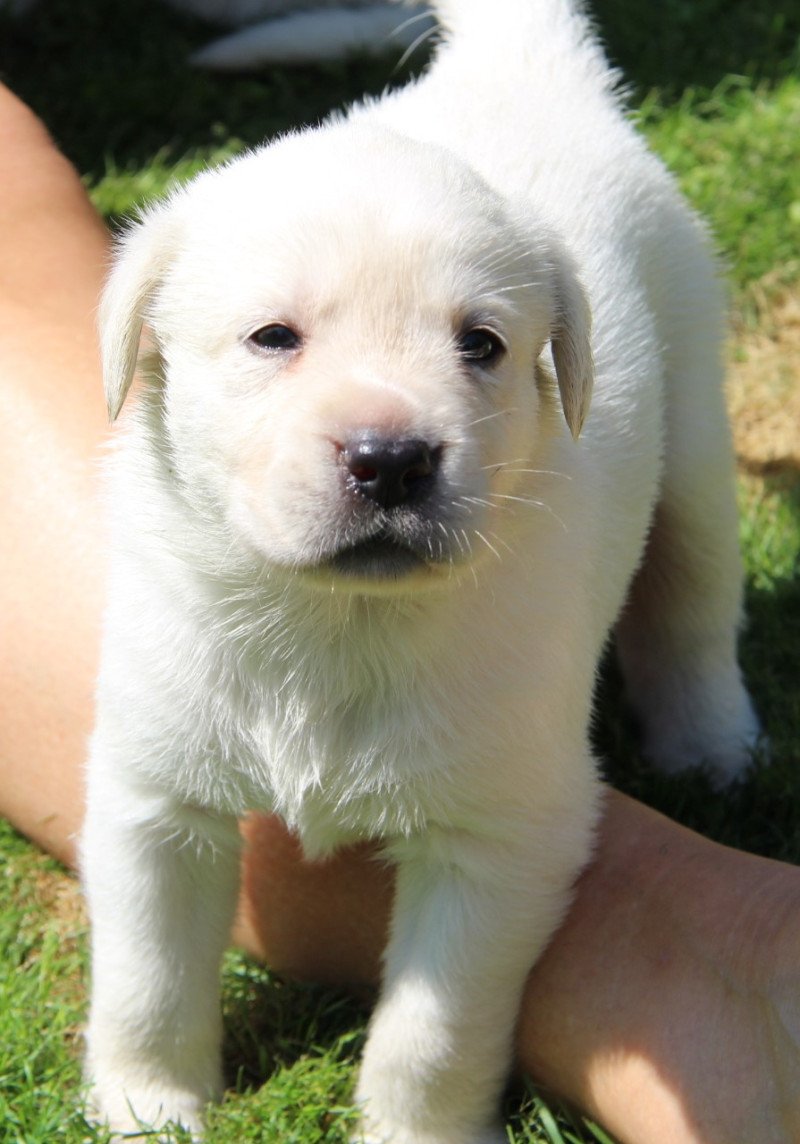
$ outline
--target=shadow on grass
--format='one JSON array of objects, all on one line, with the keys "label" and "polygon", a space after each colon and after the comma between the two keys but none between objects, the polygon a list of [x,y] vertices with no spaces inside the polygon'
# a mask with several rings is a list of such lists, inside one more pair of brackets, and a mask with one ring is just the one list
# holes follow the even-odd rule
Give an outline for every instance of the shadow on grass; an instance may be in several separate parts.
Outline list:
[{"label": "shadow on grass", "polygon": [[239,1091],[258,1087],[279,1069],[290,1068],[304,1057],[329,1055],[336,1059],[356,1057],[360,1053],[369,1007],[342,990],[283,980],[244,954],[232,953],[225,959],[223,1006],[225,1017],[225,1037],[223,1051],[226,1085]]},{"label": "shadow on grass", "polygon": [[621,68],[627,81],[643,91],[655,86],[677,99],[685,88],[712,89],[728,75],[741,75],[765,81],[784,77],[796,69],[800,60],[800,7],[773,0],[754,5],[747,0],[663,0],[655,5],[645,0],[589,0],[610,58]]},{"label": "shadow on grass", "polygon": [[[360,1060],[371,1006],[337,990],[283,981],[244,955],[232,954],[227,958],[224,979],[225,1036],[223,1051],[226,1088],[235,1093],[255,1092],[283,1072],[326,1058],[328,1062],[355,1065]],[[535,1122],[553,1130],[552,1143],[571,1141],[575,1144],[614,1144],[611,1139],[552,1094],[542,1095],[528,1078],[518,1078],[510,1085],[503,1100],[502,1113],[520,1141],[532,1139],[527,1129]],[[333,1139],[339,1140],[338,1130],[350,1123],[353,1114],[346,1113],[341,1125],[343,1107],[336,1107],[327,1115],[319,1101],[319,1087],[316,1094],[322,1128],[334,1127]],[[270,1100],[275,1101],[288,1094],[290,1101],[295,1090],[291,1081],[276,1086]],[[341,1082],[334,1069],[329,1069],[323,1078],[334,1092],[336,1084]],[[352,1097],[348,1080],[342,1094],[346,1106]],[[306,1082],[302,1074],[298,1079],[298,1087]],[[259,1116],[251,1108],[249,1116]]]}]

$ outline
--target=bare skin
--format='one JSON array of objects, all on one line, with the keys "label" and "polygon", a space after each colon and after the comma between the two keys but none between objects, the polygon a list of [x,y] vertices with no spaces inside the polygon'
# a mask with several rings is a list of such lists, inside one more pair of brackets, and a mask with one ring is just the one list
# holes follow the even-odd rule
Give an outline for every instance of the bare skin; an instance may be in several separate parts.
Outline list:
[{"label": "bare skin", "polygon": [[[580,879],[568,918],[531,974],[520,1015],[517,1045],[519,1066],[593,1116],[626,1144],[796,1144],[800,1137],[800,871],[721,847],[610,791],[593,862]],[[21,830],[68,864],[75,863],[75,840],[82,813],[81,763],[92,719],[92,695],[102,603],[104,540],[96,477],[97,458],[107,434],[93,319],[108,252],[108,239],[73,172],[30,111],[0,86],[0,221],[4,253],[0,266],[0,456],[2,561],[0,565],[0,810]],[[304,863],[296,842],[275,818],[253,817],[242,827],[247,838],[236,940],[283,971],[325,982],[364,984],[377,981],[392,893],[391,872],[362,848],[348,851],[322,866]]]}]

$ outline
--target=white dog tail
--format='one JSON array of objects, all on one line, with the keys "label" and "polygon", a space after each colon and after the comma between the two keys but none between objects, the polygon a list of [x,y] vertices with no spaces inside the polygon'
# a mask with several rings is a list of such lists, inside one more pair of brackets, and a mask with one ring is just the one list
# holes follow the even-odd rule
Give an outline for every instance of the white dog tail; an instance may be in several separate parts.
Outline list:
[{"label": "white dog tail", "polygon": [[525,67],[540,67],[544,62],[556,78],[559,58],[568,61],[572,79],[582,62],[585,76],[596,86],[612,90],[616,85],[616,74],[608,64],[582,0],[493,0],[490,6],[484,0],[431,0],[431,6],[442,28],[445,41],[458,51],[468,50],[477,58],[482,55],[485,64],[495,73],[494,80],[508,68],[524,62]]},{"label": "white dog tail", "polygon": [[515,42],[509,38],[514,36],[517,42],[533,34],[540,34],[544,28],[551,31],[560,27],[576,30],[586,23],[584,7],[580,0],[493,0],[490,7],[482,0],[432,0],[431,6],[443,28],[458,40],[466,35],[477,34],[484,40],[501,39],[506,43]]}]

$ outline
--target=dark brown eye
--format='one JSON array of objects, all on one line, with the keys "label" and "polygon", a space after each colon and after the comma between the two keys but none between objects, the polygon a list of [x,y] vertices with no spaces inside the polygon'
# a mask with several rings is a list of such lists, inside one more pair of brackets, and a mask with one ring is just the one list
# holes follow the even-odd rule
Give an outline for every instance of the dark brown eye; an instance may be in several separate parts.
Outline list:
[{"label": "dark brown eye", "polygon": [[499,337],[490,330],[482,327],[476,327],[461,334],[458,340],[458,349],[461,356],[465,361],[482,365],[491,365],[505,353],[505,346]]},{"label": "dark brown eye", "polygon": [[273,323],[258,329],[247,338],[249,343],[261,349],[276,351],[288,351],[296,349],[301,345],[301,337],[288,326],[278,323]]}]

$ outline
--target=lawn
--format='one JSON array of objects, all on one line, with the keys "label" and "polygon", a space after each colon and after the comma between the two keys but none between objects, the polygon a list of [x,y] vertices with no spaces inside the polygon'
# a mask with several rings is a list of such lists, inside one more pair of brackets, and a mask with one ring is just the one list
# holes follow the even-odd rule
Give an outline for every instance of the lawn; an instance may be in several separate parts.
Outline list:
[{"label": "lawn", "polygon": [[[761,761],[741,788],[713,798],[703,774],[670,780],[652,774],[639,758],[610,660],[601,687],[597,747],[611,782],[723,842],[789,861],[800,862],[800,318],[800,8],[765,0],[758,7],[745,0],[598,0],[593,9],[610,54],[624,71],[638,123],[710,222],[731,281],[731,402],[740,468],[741,534],[747,574],[748,624],[742,640],[746,673],[772,742],[770,762]],[[112,223],[173,182],[289,126],[314,121],[331,108],[404,78],[385,60],[237,77],[210,77],[187,69],[186,54],[209,38],[209,29],[146,0],[111,5],[97,0],[46,0],[33,14],[15,24],[0,14],[0,75],[38,110],[82,174],[95,203]],[[80,1039],[86,967],[86,925],[75,881],[4,826],[0,826],[0,1045],[0,1143],[102,1140],[80,1113]],[[223,970],[229,1099],[210,1115],[209,1144],[345,1142],[352,1116],[347,1104],[367,1010],[340,994],[285,982],[233,952]],[[603,1133],[528,1088],[509,1103],[509,1138],[519,1144],[607,1141]]]}]

